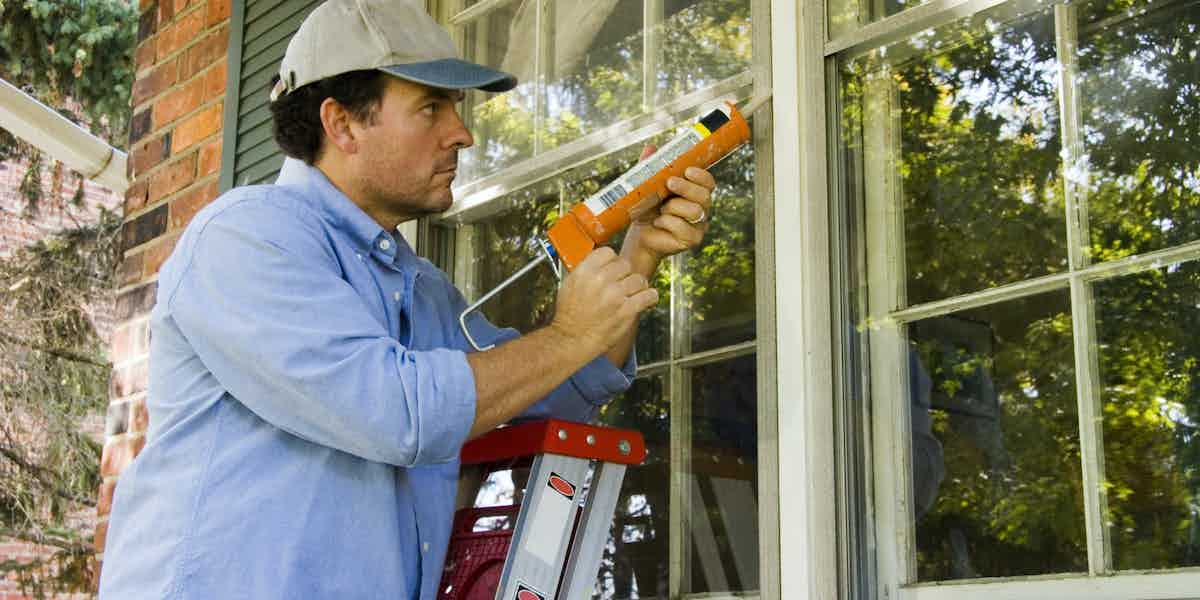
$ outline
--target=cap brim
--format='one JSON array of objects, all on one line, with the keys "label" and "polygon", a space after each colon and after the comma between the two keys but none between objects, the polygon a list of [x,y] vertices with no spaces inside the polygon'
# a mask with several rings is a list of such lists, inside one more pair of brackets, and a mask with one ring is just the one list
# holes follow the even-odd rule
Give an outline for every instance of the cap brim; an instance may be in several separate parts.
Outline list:
[{"label": "cap brim", "polygon": [[517,78],[508,73],[458,59],[449,58],[432,61],[386,66],[379,69],[395,76],[411,81],[433,87],[448,89],[479,89],[491,92],[503,92],[513,89],[517,84]]}]

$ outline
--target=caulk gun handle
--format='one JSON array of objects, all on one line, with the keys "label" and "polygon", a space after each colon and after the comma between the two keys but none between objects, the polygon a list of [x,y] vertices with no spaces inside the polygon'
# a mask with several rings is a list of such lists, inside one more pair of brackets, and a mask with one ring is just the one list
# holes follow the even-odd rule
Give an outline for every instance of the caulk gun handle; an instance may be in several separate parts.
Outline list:
[{"label": "caulk gun handle", "polygon": [[729,103],[731,119],[727,122],[615,203],[598,214],[594,214],[583,202],[578,203],[549,229],[548,236],[566,267],[571,270],[598,245],[607,241],[630,224],[634,209],[647,209],[670,195],[665,183],[672,176],[682,177],[687,168],[693,166],[707,168],[750,139],[750,131],[748,123],[733,103]]}]

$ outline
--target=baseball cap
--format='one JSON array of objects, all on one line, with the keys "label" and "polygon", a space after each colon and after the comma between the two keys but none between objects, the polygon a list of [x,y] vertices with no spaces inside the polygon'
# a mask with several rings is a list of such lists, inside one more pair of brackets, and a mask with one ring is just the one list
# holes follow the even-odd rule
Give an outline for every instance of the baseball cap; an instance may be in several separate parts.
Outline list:
[{"label": "baseball cap", "polygon": [[376,69],[413,82],[444,89],[464,89],[475,88],[495,92],[507,91],[516,86],[517,80],[512,74],[459,59],[456,47],[447,32],[431,18],[425,10],[413,0],[327,0],[309,14],[290,41],[280,66],[280,79],[271,90],[270,101],[310,83],[351,71]]}]

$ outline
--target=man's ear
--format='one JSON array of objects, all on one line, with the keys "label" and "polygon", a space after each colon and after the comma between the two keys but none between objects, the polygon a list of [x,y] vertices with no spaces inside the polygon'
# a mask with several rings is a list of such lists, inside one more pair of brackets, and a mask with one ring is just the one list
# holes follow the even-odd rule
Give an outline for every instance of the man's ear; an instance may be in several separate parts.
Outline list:
[{"label": "man's ear", "polygon": [[333,98],[325,98],[320,107],[320,118],[327,143],[331,144],[346,154],[353,154],[357,152],[357,140],[351,125],[353,119],[349,112]]}]

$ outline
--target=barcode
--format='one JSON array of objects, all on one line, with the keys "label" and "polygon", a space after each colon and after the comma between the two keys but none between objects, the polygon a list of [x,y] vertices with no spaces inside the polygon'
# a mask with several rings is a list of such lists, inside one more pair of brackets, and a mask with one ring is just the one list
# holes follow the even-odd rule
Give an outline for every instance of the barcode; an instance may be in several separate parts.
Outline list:
[{"label": "barcode", "polygon": [[613,186],[599,196],[598,200],[604,207],[605,210],[613,205],[623,197],[629,193],[629,190],[623,185],[618,184]]}]

